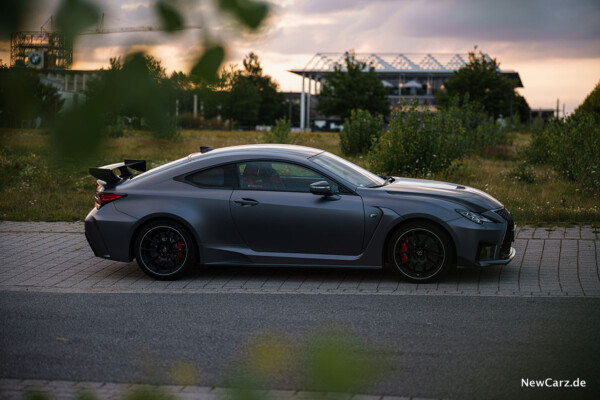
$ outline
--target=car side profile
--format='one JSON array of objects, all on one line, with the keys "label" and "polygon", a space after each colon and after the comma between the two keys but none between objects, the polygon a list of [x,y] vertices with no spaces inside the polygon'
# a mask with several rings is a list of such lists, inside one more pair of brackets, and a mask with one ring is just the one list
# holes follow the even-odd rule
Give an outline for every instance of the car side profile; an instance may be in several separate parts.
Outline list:
[{"label": "car side profile", "polygon": [[515,257],[513,218],[500,202],[484,192],[468,187],[449,183],[407,178],[378,176],[328,152],[308,147],[287,145],[247,145],[217,149],[203,148],[200,152],[147,171],[144,160],[126,160],[120,163],[90,169],[90,173],[99,180],[95,206],[85,219],[86,237],[96,256],[126,262],[135,259],[145,273],[157,279],[173,279],[182,275],[199,263],[206,265],[247,265],[313,267],[378,268],[388,265],[407,281],[424,282],[439,279],[448,269],[457,265],[483,267],[509,263]]}]

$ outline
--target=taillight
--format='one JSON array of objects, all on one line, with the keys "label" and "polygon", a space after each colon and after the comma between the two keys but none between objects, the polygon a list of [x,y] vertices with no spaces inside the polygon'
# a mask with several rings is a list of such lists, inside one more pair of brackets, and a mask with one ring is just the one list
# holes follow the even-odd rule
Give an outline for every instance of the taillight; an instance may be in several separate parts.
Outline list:
[{"label": "taillight", "polygon": [[98,192],[96,193],[95,202],[95,208],[99,208],[106,204],[110,202],[126,196],[125,194],[116,194],[108,193]]}]

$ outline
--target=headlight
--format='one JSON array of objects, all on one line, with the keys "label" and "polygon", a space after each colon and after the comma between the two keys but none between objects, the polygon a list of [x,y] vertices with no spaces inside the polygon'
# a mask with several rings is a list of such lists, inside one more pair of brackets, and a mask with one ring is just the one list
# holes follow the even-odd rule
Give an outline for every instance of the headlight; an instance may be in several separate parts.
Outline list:
[{"label": "headlight", "polygon": [[479,224],[483,224],[485,222],[494,222],[479,214],[470,211],[464,210],[456,210],[459,214],[475,223]]}]

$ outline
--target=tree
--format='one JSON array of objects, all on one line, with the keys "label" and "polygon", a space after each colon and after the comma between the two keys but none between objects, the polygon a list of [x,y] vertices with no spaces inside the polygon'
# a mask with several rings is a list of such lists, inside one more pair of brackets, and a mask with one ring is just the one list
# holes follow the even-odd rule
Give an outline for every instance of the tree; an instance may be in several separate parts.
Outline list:
[{"label": "tree", "polygon": [[185,111],[193,110],[193,94],[200,94],[200,90],[196,90],[190,78],[184,73],[180,71],[175,71],[167,78],[165,78],[160,81],[160,85],[164,93],[167,110],[174,110],[178,101],[179,107],[180,115]]},{"label": "tree", "polygon": [[42,122],[47,125],[52,123],[64,104],[64,99],[62,99],[56,87],[42,83],[36,71],[22,67],[8,68],[0,62],[0,114],[3,124],[11,127],[18,126],[22,120],[32,120],[38,117],[42,118]]},{"label": "tree", "polygon": [[[136,117],[140,119],[144,118],[156,136],[166,138],[175,137],[175,126],[173,118],[175,104],[171,102],[172,98],[169,94],[170,83],[160,61],[151,56],[140,53],[134,53],[126,57],[122,64],[119,58],[110,59],[110,69],[101,71],[98,77],[87,85],[87,101],[85,105],[79,112],[87,113],[90,119],[101,118],[98,125],[108,125],[116,123],[118,116]],[[141,103],[140,98],[146,99]]]},{"label": "tree", "polygon": [[583,103],[575,110],[575,113],[579,113],[583,112],[594,113],[600,116],[600,80],[595,87],[588,95],[585,99]]},{"label": "tree", "polygon": [[513,102],[513,115],[517,114],[519,118],[522,123],[529,121],[531,114],[531,109],[526,100],[526,99],[515,91]]},{"label": "tree", "polygon": [[215,82],[211,83],[200,80],[193,76],[194,81],[202,88],[203,97],[205,101],[205,116],[212,117],[219,115],[226,119],[234,121],[239,125],[247,127],[259,124],[271,125],[275,123],[276,119],[286,115],[288,108],[283,95],[277,91],[278,85],[270,76],[264,74],[258,57],[255,53],[251,52],[244,58],[242,70],[232,64],[220,72]]},{"label": "tree", "polygon": [[216,105],[218,112],[224,119],[228,119],[237,122],[239,125],[246,126],[256,125],[258,119],[261,99],[259,89],[253,82],[238,69],[234,66],[230,65],[229,69],[221,72],[217,83],[214,88],[216,92],[212,99],[216,100]]},{"label": "tree", "polygon": [[254,86],[258,89],[260,95],[258,115],[256,121],[259,124],[270,125],[274,124],[277,119],[285,115],[285,99],[282,93],[278,92],[278,84],[268,75],[264,75],[258,57],[255,53],[250,52],[243,61],[243,67],[242,75]]},{"label": "tree", "polygon": [[353,52],[345,52],[345,67],[339,64],[335,65],[334,72],[326,76],[319,97],[318,110],[326,116],[338,116],[344,119],[350,117],[351,110],[360,109],[368,111],[372,114],[377,114],[385,116],[389,114],[390,108],[387,91],[375,72],[374,67],[356,59]]},{"label": "tree", "polygon": [[496,118],[502,115],[506,117],[511,116],[511,103],[513,114],[517,113],[524,122],[529,118],[529,106],[524,98],[515,92],[514,84],[499,71],[499,63],[494,59],[490,59],[482,52],[476,53],[477,47],[469,54],[469,60],[467,64],[458,70],[448,79],[444,82],[445,90],[437,93],[438,104],[443,107],[448,106],[452,97],[457,97],[463,101],[468,94],[469,101],[480,103],[488,113]]}]

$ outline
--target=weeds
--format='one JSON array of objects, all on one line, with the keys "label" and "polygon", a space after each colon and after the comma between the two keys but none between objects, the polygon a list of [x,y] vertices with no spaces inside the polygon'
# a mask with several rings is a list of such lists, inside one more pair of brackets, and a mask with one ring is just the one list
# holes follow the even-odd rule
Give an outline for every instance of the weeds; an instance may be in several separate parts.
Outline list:
[{"label": "weeds", "polygon": [[590,192],[600,192],[600,117],[594,114],[578,113],[565,118],[567,119],[549,121],[546,125],[538,126],[533,134],[531,144],[526,151],[526,159],[531,164],[545,164],[552,165],[555,171],[572,181],[581,182],[586,190]]},{"label": "weeds", "polygon": [[373,143],[377,141],[382,133],[383,125],[383,118],[380,116],[373,117],[368,111],[360,110],[352,110],[350,119],[346,119],[344,125],[344,130],[340,132],[340,146],[341,150],[344,155],[351,155],[364,154],[369,151]]},{"label": "weeds", "polygon": [[502,136],[501,128],[488,117],[480,107],[468,103],[462,106],[455,103],[435,113],[423,112],[414,104],[404,110],[395,112],[392,116],[387,132],[382,135],[369,154],[369,162],[375,172],[390,175],[430,176],[435,173],[449,170],[459,165],[458,161],[487,147],[499,144],[509,136]]},{"label": "weeds", "polygon": [[508,176],[526,183],[534,183],[537,179],[534,168],[530,165],[524,161],[520,161],[514,168],[509,171]]},{"label": "weeds", "polygon": [[291,128],[290,121],[286,118],[277,119],[275,124],[269,131],[265,131],[263,135],[263,141],[266,143],[270,143],[289,144],[293,143],[297,140],[296,136],[291,133]]}]

